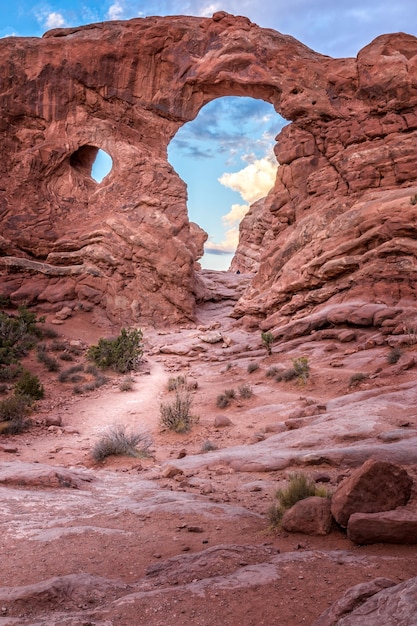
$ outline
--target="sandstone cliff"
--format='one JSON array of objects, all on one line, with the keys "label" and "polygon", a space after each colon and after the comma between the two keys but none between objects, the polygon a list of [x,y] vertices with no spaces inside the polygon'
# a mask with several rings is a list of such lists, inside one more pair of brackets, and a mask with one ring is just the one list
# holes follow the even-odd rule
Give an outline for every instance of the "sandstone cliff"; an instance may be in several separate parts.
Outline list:
[{"label": "sandstone cliff", "polygon": [[[299,324],[297,333],[341,322],[354,323],[348,315],[371,302],[394,307],[394,313],[406,310],[415,302],[416,208],[410,201],[417,192],[415,163],[417,127],[417,39],[404,34],[381,36],[360,52],[357,59],[334,59],[318,54],[290,37],[252,24],[249,20],[219,12],[209,19],[187,17],[147,18],[50,31],[42,38],[11,38],[0,40],[1,174],[0,292],[16,303],[24,302],[54,311],[66,305],[105,314],[112,322],[176,322],[193,319],[196,294],[201,288],[195,263],[202,254],[206,234],[187,219],[186,188],[167,161],[167,146],[180,126],[195,118],[200,108],[216,97],[241,94],[269,101],[290,123],[277,138],[276,157],[281,164],[274,189],[260,206],[249,214],[241,227],[242,239],[237,255],[243,262],[252,248],[251,270],[260,267],[252,285],[237,305],[234,313],[288,336],[288,321],[309,314],[317,322]],[[99,147],[112,155],[113,169],[100,185],[91,179],[91,166]],[[366,323],[375,324],[377,310],[373,310]]]}]

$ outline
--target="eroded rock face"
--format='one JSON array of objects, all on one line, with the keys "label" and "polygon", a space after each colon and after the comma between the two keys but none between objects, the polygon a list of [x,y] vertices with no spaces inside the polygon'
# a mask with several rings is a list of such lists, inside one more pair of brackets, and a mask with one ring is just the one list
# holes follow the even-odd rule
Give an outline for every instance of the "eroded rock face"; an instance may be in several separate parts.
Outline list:
[{"label": "eroded rock face", "polygon": [[[415,299],[416,208],[409,200],[417,191],[415,163],[417,126],[417,39],[403,34],[381,36],[360,52],[357,59],[333,59],[318,54],[292,38],[252,24],[248,19],[219,12],[211,19],[186,17],[148,18],[51,31],[42,38],[8,38],[0,40],[1,117],[0,264],[0,291],[14,302],[41,305],[44,310],[58,310],[65,305],[103,313],[114,322],[151,321],[158,324],[193,319],[197,280],[195,270],[207,234],[187,219],[186,188],[167,161],[167,146],[181,125],[193,119],[204,104],[222,95],[242,95],[268,100],[291,123],[279,134],[276,155],[281,165],[273,191],[244,221],[237,257],[245,272],[260,268],[252,286],[236,307],[235,316],[257,316],[270,329],[285,326],[290,316],[320,311],[324,305],[365,304],[372,300],[406,310]],[[91,166],[100,147],[113,158],[113,169],[100,185],[91,179]],[[332,324],[324,315],[323,327]]]}]

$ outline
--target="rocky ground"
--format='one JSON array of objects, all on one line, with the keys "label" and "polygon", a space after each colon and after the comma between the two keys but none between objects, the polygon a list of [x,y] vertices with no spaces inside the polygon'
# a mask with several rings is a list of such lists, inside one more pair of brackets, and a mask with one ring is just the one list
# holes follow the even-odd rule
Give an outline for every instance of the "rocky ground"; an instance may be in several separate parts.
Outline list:
[{"label": "rocky ground", "polygon": [[[294,471],[302,471],[331,491],[369,457],[399,463],[414,477],[417,466],[417,412],[413,336],[402,348],[398,363],[388,363],[389,346],[375,344],[365,327],[345,342],[313,336],[274,345],[270,356],[261,345],[259,329],[245,330],[228,315],[247,279],[230,274],[205,273],[206,284],[213,297],[199,306],[197,324],[160,331],[144,327],[145,357],[129,391],[120,391],[121,377],[112,374],[104,387],[81,395],[74,394],[71,383],[60,383],[57,374],[42,375],[46,390],[30,430],[18,436],[0,435],[1,551],[0,625],[63,626],[167,626],[270,625],[297,626],[314,624],[321,614],[355,584],[366,583],[364,595],[372,595],[370,581],[388,578],[395,585],[417,576],[416,549],[413,545],[378,544],[363,546],[353,544],[335,523],[329,535],[316,537],[271,529],[268,514],[276,491]],[[92,459],[92,449],[107,428],[119,424],[149,434],[153,439],[150,458],[110,457],[99,464]],[[199,419],[187,435],[161,430],[159,406],[173,397],[166,387],[170,378],[185,375],[192,388],[193,412]],[[106,333],[86,314],[75,314],[56,327],[64,340],[78,346],[93,344]],[[278,382],[267,374],[271,367],[286,368],[299,356],[308,357],[310,375],[306,381]],[[236,396],[226,408],[217,407],[217,397],[227,389],[235,389]],[[241,388],[249,384],[254,394],[249,398],[241,397]],[[402,612],[395,624],[416,624]],[[363,617],[345,624],[371,624],[371,618]],[[222,341],[211,343],[220,332]],[[57,320],[48,314],[48,325]],[[84,359],[81,349],[76,362]]]}]

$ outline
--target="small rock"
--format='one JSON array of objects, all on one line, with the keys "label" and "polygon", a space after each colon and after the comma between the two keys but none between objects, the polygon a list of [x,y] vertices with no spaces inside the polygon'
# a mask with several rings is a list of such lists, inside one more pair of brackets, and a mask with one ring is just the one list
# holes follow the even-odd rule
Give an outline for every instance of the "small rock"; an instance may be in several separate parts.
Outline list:
[{"label": "small rock", "polygon": [[217,427],[227,427],[233,425],[231,420],[226,416],[220,415],[219,415],[215,417],[214,422],[214,426]]},{"label": "small rock", "polygon": [[172,465],[169,465],[163,469],[162,476],[165,478],[172,478],[179,474],[183,474],[184,473],[181,469],[176,467]]}]

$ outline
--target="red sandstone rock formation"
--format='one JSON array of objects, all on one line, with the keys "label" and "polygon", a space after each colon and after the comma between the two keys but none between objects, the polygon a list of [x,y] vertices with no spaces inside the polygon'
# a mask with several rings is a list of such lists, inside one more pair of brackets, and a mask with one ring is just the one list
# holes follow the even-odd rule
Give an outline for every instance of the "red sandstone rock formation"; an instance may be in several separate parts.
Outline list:
[{"label": "red sandstone rock formation", "polygon": [[[254,230],[254,208],[242,225],[242,242],[237,254],[243,259],[246,249],[259,245],[260,266],[252,286],[236,307],[235,316],[250,315],[284,337],[289,318],[315,313],[316,328],[333,325],[328,310],[343,323],[360,302],[394,306],[394,317],[414,303],[416,267],[416,208],[409,200],[417,191],[415,162],[417,129],[417,38],[403,34],[383,35],[361,51],[356,59],[332,59],[316,53],[290,37],[252,24],[248,19],[219,12],[210,19],[185,17],[149,18],[51,31],[42,38],[9,38],[0,40],[1,129],[0,250],[0,292],[18,303],[38,304],[45,310],[59,310],[63,305],[101,312],[115,322],[173,322],[193,318],[195,297],[201,287],[195,269],[207,235],[187,219],[186,188],[167,161],[167,146],[179,127],[194,118],[203,105],[222,95],[245,95],[268,100],[291,123],[280,134],[275,152],[280,165],[275,186],[264,202],[261,215]],[[99,147],[111,154],[114,168],[100,185],[91,178],[91,165]],[[249,269],[258,267],[256,249],[254,261]],[[301,333],[313,328],[301,323]]]}]

